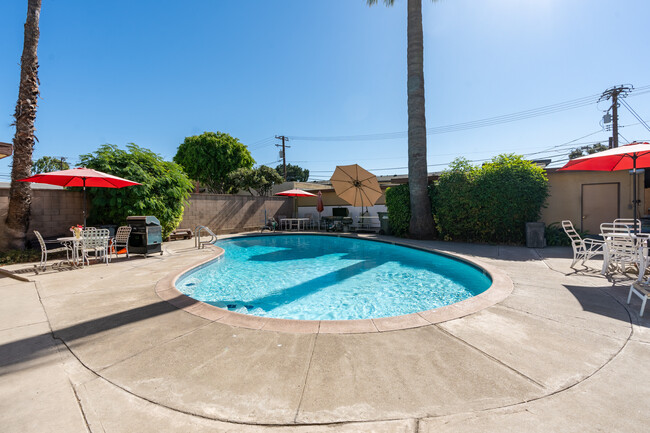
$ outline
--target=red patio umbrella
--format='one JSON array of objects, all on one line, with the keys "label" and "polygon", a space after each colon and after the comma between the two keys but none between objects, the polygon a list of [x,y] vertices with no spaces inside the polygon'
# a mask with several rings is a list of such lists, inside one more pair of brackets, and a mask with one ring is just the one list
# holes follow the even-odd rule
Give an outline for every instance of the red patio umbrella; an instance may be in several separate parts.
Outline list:
[{"label": "red patio umbrella", "polygon": [[277,195],[283,196],[302,197],[316,197],[316,195],[299,189],[292,189],[290,190],[284,191],[274,194]]},{"label": "red patio umbrella", "polygon": [[86,187],[94,187],[119,188],[136,185],[141,185],[140,183],[121,178],[110,174],[87,168],[81,167],[72,169],[39,174],[23,179],[18,180],[21,181],[57,185],[65,187],[83,187],[84,209],[83,208],[84,218],[84,228],[86,225]]},{"label": "red patio umbrella", "polygon": [[634,221],[634,230],[636,233],[637,208],[639,200],[637,198],[637,189],[636,172],[637,168],[645,168],[650,167],[650,143],[646,142],[633,142],[633,143],[615,148],[606,150],[571,160],[558,170],[563,171],[575,170],[576,171],[607,171],[632,170],[634,177],[633,187]]},{"label": "red patio umbrella", "polygon": [[319,214],[319,221],[318,219],[319,229],[320,229],[321,214],[324,209],[324,207],[322,197],[322,192],[320,191],[318,191],[318,197],[316,209]]},{"label": "red patio umbrella", "polygon": [[[315,197],[317,196],[313,194],[299,189],[292,189],[290,190],[284,191],[274,194],[277,195],[281,196],[300,197]],[[296,206],[294,202],[295,209],[294,210],[297,214],[297,205]]]}]

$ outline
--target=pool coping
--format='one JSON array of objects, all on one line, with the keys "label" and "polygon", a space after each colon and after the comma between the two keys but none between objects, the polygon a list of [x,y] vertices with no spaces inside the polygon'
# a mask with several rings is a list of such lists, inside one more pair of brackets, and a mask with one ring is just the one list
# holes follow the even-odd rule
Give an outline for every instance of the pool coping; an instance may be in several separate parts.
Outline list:
[{"label": "pool coping", "polygon": [[319,235],[354,238],[377,242],[382,242],[439,254],[479,268],[492,278],[492,285],[485,291],[471,298],[443,307],[404,315],[371,319],[351,320],[301,320],[270,318],[244,314],[220,308],[194,299],[180,292],[176,287],[176,281],[185,273],[221,257],[224,253],[223,249],[215,245],[207,246],[214,252],[211,257],[178,271],[171,272],[160,280],[155,287],[155,292],[159,298],[188,313],[211,321],[248,329],[278,332],[312,334],[350,334],[387,332],[433,325],[439,323],[454,320],[480,311],[503,301],[512,293],[514,286],[512,281],[505,272],[496,267],[477,259],[460,254],[454,254],[416,245],[390,237],[363,237],[353,234],[311,232],[281,233],[247,233],[220,237],[224,239],[243,237],[289,235]]}]

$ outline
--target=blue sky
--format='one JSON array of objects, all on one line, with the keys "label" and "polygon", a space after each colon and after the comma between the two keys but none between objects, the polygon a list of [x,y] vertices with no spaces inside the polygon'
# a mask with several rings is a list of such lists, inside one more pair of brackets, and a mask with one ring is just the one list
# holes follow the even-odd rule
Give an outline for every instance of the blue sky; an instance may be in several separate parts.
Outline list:
[{"label": "blue sky", "polygon": [[[184,1],[118,0],[103,2],[43,0],[39,49],[41,92],[36,124],[38,140],[34,156],[66,156],[74,165],[80,154],[92,151],[105,142],[123,146],[131,141],[171,159],[185,137],[208,131],[225,131],[248,145],[257,164],[278,165],[277,134],[291,137],[286,161],[310,169],[313,179],[328,179],[337,164],[358,163],[378,175],[407,172],[406,64],[406,0],[397,0],[394,7],[366,6],[365,0],[306,1],[302,0],[188,0]],[[650,14],[650,2],[643,0],[532,0],[442,0],[435,3],[424,0],[425,78],[429,171],[440,171],[458,155],[479,162],[505,152],[558,159],[574,144],[606,141],[610,134],[598,124],[608,103],[595,104],[596,96],[613,85],[632,84],[637,89],[625,100],[644,119],[650,122],[650,57],[648,53],[647,18]],[[0,141],[11,142],[14,134],[13,116],[18,90],[26,1],[13,0],[0,3]],[[442,127],[510,114],[552,105],[551,114],[439,134]],[[620,107],[621,142],[650,139],[650,133],[624,107]],[[8,180],[7,158],[0,163],[0,180]],[[559,111],[557,104],[577,100],[575,109]]]}]

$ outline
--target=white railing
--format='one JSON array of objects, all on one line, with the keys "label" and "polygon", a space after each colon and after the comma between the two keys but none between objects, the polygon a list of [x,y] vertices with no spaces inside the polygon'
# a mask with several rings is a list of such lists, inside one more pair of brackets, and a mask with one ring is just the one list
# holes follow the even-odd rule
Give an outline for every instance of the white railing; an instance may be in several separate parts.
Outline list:
[{"label": "white railing", "polygon": [[[199,249],[203,248],[206,244],[213,244],[217,239],[217,235],[212,232],[208,227],[200,225],[196,227],[194,232],[195,236],[195,246]],[[201,238],[202,232],[205,232],[205,236],[209,236],[209,240],[202,240]]]}]

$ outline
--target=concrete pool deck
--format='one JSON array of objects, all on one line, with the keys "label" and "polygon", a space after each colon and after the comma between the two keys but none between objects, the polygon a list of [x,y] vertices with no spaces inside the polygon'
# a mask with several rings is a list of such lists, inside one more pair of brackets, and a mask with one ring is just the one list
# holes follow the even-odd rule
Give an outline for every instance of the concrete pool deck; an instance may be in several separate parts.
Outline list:
[{"label": "concrete pool deck", "polygon": [[100,264],[72,271],[29,274],[30,283],[0,277],[0,395],[3,431],[14,432],[157,432],[161,431],[330,432],[643,431],[648,418],[644,405],[650,395],[650,313],[639,319],[639,298],[625,305],[630,280],[619,274],[613,283],[599,275],[597,262],[581,273],[570,270],[570,248],[537,249],[424,241],[407,243],[477,259],[502,270],[513,281],[513,293],[494,305],[456,319],[400,330],[345,334],[309,333],[248,329],[198,316],[168,303],[155,293],[158,282],[215,254],[213,250],[194,250],[192,240],[165,244],[165,255],[114,261],[108,266]]}]

